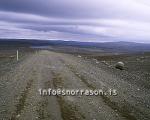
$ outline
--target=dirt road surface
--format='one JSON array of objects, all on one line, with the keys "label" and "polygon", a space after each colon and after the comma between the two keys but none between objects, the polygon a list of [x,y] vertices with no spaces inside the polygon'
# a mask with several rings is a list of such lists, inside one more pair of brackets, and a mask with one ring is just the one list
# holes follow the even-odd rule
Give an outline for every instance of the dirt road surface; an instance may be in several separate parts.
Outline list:
[{"label": "dirt road surface", "polygon": [[[32,55],[30,55],[9,72],[4,75],[0,76],[0,120],[150,120],[150,93],[149,89],[144,88],[140,88],[135,84],[131,84],[115,75],[113,73],[109,73],[105,71],[100,67],[95,64],[92,64],[91,61],[72,55],[61,53],[57,53],[45,50],[40,50],[42,51],[37,52]],[[106,95],[94,96],[79,95],[77,96],[43,96],[39,94],[39,89],[47,89],[49,88],[56,89],[60,88],[67,89],[87,89],[91,90],[98,89],[108,90],[113,89],[117,90],[117,95],[115,96]]]}]

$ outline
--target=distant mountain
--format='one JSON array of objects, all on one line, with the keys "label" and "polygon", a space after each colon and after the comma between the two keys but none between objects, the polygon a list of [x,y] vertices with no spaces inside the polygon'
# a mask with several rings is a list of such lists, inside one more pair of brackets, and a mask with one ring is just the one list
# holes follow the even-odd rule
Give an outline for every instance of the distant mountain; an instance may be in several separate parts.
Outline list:
[{"label": "distant mountain", "polygon": [[84,42],[70,41],[54,40],[34,40],[18,39],[0,39],[0,47],[3,46],[30,46],[28,47],[33,46],[58,46],[56,47],[65,46],[77,47],[86,48],[91,48],[105,50],[109,51],[113,51],[116,52],[114,51],[131,52],[150,52],[150,44],[139,43],[129,42],[119,41],[121,42],[106,42],[102,43],[90,42]]}]

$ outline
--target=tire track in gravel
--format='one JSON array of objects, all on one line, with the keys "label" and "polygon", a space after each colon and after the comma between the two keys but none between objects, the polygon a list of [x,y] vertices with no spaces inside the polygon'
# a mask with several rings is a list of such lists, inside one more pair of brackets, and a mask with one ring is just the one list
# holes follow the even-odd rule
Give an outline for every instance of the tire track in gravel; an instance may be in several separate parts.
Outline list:
[{"label": "tire track in gravel", "polygon": [[[84,120],[85,118],[85,116],[78,110],[78,106],[72,103],[71,104],[66,101],[65,100],[63,97],[64,96],[57,96],[57,100],[59,104],[61,112],[61,117],[62,115],[63,120]],[[52,70],[53,80],[53,84],[55,89],[61,88],[63,85],[63,79],[60,74],[53,71]]]},{"label": "tire track in gravel", "polygon": [[28,94],[33,82],[33,79],[30,79],[32,80],[28,80],[30,81],[28,82],[26,87],[24,91],[22,92],[18,101],[19,101],[17,105],[16,106],[16,111],[15,111],[10,119],[11,120],[16,120],[18,116],[18,114],[19,116],[24,108],[25,104]]},{"label": "tire track in gravel", "polygon": [[[44,96],[40,95],[39,97],[38,95],[34,98],[37,100],[37,103],[33,105],[35,106],[36,119],[41,120],[62,120],[61,115],[59,104],[56,96]],[[37,89],[41,89],[41,88],[45,89],[54,88],[53,81],[53,75],[51,73],[51,61],[49,55],[50,55],[48,51],[41,51],[38,55],[37,60],[38,62],[36,67],[37,73],[35,84],[34,91],[34,92],[30,94],[36,94],[38,93],[35,93]]]},{"label": "tire track in gravel", "polygon": [[[46,109],[48,105],[48,101],[49,103],[48,98],[45,97],[39,101],[38,102],[36,108],[37,115],[38,117],[37,118],[41,120],[50,119],[51,119],[51,115],[47,112],[49,111],[45,111],[48,109]],[[46,87],[50,85],[51,84],[50,81],[46,81],[48,82],[44,82],[44,86],[46,86]]]}]

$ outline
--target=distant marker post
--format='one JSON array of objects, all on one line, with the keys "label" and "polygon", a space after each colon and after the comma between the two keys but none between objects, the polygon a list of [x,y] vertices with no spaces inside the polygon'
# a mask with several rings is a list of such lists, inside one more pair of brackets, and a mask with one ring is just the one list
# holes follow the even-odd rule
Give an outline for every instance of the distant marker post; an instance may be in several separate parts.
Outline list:
[{"label": "distant marker post", "polygon": [[19,53],[17,49],[17,62],[19,59]]}]

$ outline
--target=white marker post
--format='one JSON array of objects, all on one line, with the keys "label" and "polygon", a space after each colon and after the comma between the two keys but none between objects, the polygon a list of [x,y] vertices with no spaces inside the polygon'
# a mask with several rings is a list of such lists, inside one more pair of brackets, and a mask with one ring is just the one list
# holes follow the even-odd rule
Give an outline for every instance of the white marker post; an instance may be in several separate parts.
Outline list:
[{"label": "white marker post", "polygon": [[19,53],[17,49],[17,62],[19,59]]}]

